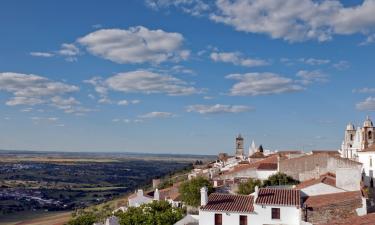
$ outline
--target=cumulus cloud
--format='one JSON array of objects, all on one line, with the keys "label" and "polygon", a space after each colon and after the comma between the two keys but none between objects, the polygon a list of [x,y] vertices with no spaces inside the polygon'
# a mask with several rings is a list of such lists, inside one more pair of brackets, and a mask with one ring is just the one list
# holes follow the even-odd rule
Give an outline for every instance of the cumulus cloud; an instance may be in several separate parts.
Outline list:
[{"label": "cumulus cloud", "polygon": [[164,112],[154,111],[155,112],[151,112],[143,115],[137,116],[140,118],[145,119],[162,118],[168,118],[176,116],[172,113],[168,112]]},{"label": "cumulus cloud", "polygon": [[356,104],[356,108],[359,110],[364,111],[375,111],[375,97],[369,97],[363,101]]},{"label": "cumulus cloud", "polygon": [[338,70],[345,70],[349,68],[350,67],[350,63],[348,61],[342,60],[338,62],[334,64],[333,63],[333,67],[337,69]]},{"label": "cumulus cloud", "polygon": [[305,0],[287,0],[283,1],[275,0],[217,0],[216,5],[217,9],[210,14],[210,19],[214,21],[232,26],[237,30],[246,32],[266,34],[274,38],[280,38],[289,41],[300,41],[311,40],[326,41],[331,39],[334,34],[347,35],[357,33],[362,33],[366,35],[371,34],[375,32],[375,1],[371,0],[365,0],[359,5],[346,7],[337,0],[325,0],[321,1]]},{"label": "cumulus cloud", "polygon": [[365,93],[367,94],[371,93],[375,93],[375,88],[371,88],[365,87],[366,88],[354,89],[353,88],[353,93]]},{"label": "cumulus cloud", "polygon": [[146,0],[145,2],[148,7],[154,10],[158,10],[164,8],[168,8],[172,6],[177,8],[182,9],[183,12],[190,14],[194,16],[199,16],[206,12],[210,9],[210,5],[202,0]]},{"label": "cumulus cloud", "polygon": [[96,91],[100,93],[106,93],[110,90],[128,93],[139,93],[148,94],[161,93],[173,96],[182,95],[188,95],[200,93],[201,91],[191,86],[186,82],[182,80],[172,76],[168,75],[164,75],[149,71],[143,70],[136,70],[117,74],[104,80],[97,77],[92,79],[85,82],[94,85]]},{"label": "cumulus cloud", "polygon": [[157,64],[170,60],[175,61],[184,60],[189,57],[190,51],[181,48],[184,40],[183,36],[179,33],[166,32],[162,30],[149,30],[148,28],[141,26],[131,27],[128,29],[103,29],[90,33],[83,37],[78,39],[78,43],[79,43],[87,48],[88,52],[96,56],[104,58],[120,64],[133,63],[143,63],[147,62]]},{"label": "cumulus cloud", "polygon": [[125,100],[121,100],[117,102],[117,104],[122,106],[126,106],[130,104],[136,104],[140,103],[140,100],[130,100],[130,101],[123,99]]},{"label": "cumulus cloud", "polygon": [[228,105],[216,104],[214,105],[191,105],[186,107],[187,112],[196,112],[202,114],[211,114],[230,113],[235,113],[246,112],[254,109],[250,107],[242,105]]},{"label": "cumulus cloud", "polygon": [[278,94],[292,92],[300,91],[305,88],[292,79],[273,73],[269,73],[265,72],[266,73],[257,73],[235,74],[231,74],[226,76],[227,79],[237,80],[238,82],[233,85],[230,91],[230,95],[239,96],[254,96],[261,95]]},{"label": "cumulus cloud", "polygon": [[328,79],[327,75],[318,70],[310,71],[305,70],[301,70],[297,72],[297,77],[301,78],[300,82],[306,85],[309,84],[316,82],[327,82],[328,80]]},{"label": "cumulus cloud", "polygon": [[330,60],[326,59],[309,58],[308,58],[300,58],[299,60],[304,63],[310,65],[322,65],[330,63]]},{"label": "cumulus cloud", "polygon": [[235,65],[238,65],[248,67],[262,66],[270,64],[267,61],[259,59],[254,59],[243,57],[242,53],[236,52],[211,52],[210,57],[213,61],[218,62],[222,62],[231,63]]},{"label": "cumulus cloud", "polygon": [[31,74],[25,74],[9,72],[0,73],[0,90],[11,94],[12,96],[4,103],[9,106],[26,105],[38,105],[42,104],[49,105],[62,110],[67,113],[81,114],[92,110],[90,110],[81,106],[77,106],[81,103],[73,97],[64,97],[65,95],[70,94],[79,90],[77,86],[51,80],[42,76]]},{"label": "cumulus cloud", "polygon": [[47,57],[45,58],[53,57],[54,55],[53,53],[45,52],[31,52],[30,54],[31,56],[40,57]]}]

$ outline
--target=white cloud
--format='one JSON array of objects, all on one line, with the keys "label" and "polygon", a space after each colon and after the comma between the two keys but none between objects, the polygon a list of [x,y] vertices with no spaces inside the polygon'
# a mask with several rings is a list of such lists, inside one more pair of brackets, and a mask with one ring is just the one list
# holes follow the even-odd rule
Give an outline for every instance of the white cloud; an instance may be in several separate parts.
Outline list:
[{"label": "white cloud", "polygon": [[91,54],[110,60],[114,62],[123,64],[130,63],[143,63],[147,62],[157,64],[163,62],[172,60],[173,61],[184,60],[189,56],[190,52],[181,48],[184,39],[182,35],[178,33],[170,33],[159,29],[157,30],[149,30],[148,28],[141,26],[131,27],[127,30],[121,29],[103,29],[90,33],[83,37],[78,39],[78,43],[79,43],[86,47]]},{"label": "white cloud", "polygon": [[54,55],[53,53],[45,52],[31,52],[30,54],[31,56],[40,57],[47,57],[45,58],[53,57]]},{"label": "white cloud", "polygon": [[169,112],[165,112],[153,111],[155,112],[151,112],[143,115],[137,116],[140,118],[146,119],[159,118],[167,118],[174,117],[175,115]]},{"label": "white cloud", "polygon": [[15,73],[11,72],[0,73],[0,90],[12,94],[12,97],[6,101],[6,105],[12,106],[21,105],[33,105],[48,104],[64,110],[63,105],[64,103],[66,106],[66,101],[70,101],[75,98],[71,97],[64,101],[61,100],[63,99],[61,96],[75,92],[79,90],[77,86],[66,84],[67,83],[53,81],[47,78],[38,75],[28,74]]},{"label": "white cloud", "polygon": [[168,75],[164,75],[144,70],[137,70],[128,72],[120,73],[108,78],[105,80],[101,80],[101,78],[95,78],[84,82],[94,85],[96,91],[101,94],[105,94],[110,90],[123,92],[128,93],[140,93],[147,94],[162,93],[173,96],[182,95],[188,95],[200,93],[201,91],[191,86],[186,82],[175,77]]},{"label": "white cloud", "polygon": [[287,0],[283,1],[275,0],[216,0],[217,11],[210,13],[210,19],[214,21],[232,26],[237,30],[246,32],[266,34],[274,38],[279,38],[290,41],[301,41],[314,39],[320,41],[326,41],[331,39],[333,35],[337,34],[346,35],[357,33],[370,34],[375,31],[375,1],[371,0],[365,0],[359,5],[345,7],[339,0],[324,0],[320,1],[306,0]]},{"label": "white cloud", "polygon": [[328,80],[328,79],[327,75],[318,70],[310,71],[305,70],[301,70],[297,72],[297,77],[301,78],[301,82],[306,85],[315,82],[327,82]]},{"label": "white cloud", "polygon": [[309,58],[308,58],[301,58],[298,60],[306,64],[311,65],[322,65],[330,63],[330,60],[326,59]]},{"label": "white cloud", "polygon": [[210,57],[213,61],[218,62],[222,62],[231,63],[235,65],[238,65],[248,67],[262,66],[270,64],[268,62],[264,60],[258,59],[245,58],[241,53],[237,52],[211,52]]},{"label": "white cloud", "polygon": [[186,107],[187,112],[196,112],[202,114],[210,114],[229,113],[235,113],[246,112],[254,109],[250,107],[242,105],[228,105],[216,104],[214,105],[191,105]]},{"label": "white cloud", "polygon": [[77,47],[73,44],[64,43],[61,45],[61,49],[57,52],[61,55],[64,56],[70,56],[70,57],[78,55],[80,52],[78,47]]},{"label": "white cloud", "polygon": [[363,101],[356,104],[356,108],[359,110],[364,111],[375,111],[375,97],[369,97]]},{"label": "white cloud", "polygon": [[226,76],[227,79],[233,79],[239,81],[235,84],[234,84],[230,91],[230,95],[249,96],[277,94],[300,91],[304,89],[304,87],[300,85],[295,81],[289,78],[284,77],[277,74],[271,73],[247,73],[245,74],[231,74]]},{"label": "white cloud", "polygon": [[173,6],[179,8],[184,12],[190,14],[194,16],[199,16],[208,11],[210,8],[209,4],[208,4],[201,0],[146,0],[145,2],[148,7],[155,10],[158,10],[162,8],[167,8]]},{"label": "white cloud", "polygon": [[116,103],[119,105],[126,106],[130,104],[136,104],[140,103],[140,100],[129,100],[131,101],[125,100],[121,100]]},{"label": "white cloud", "polygon": [[333,64],[333,67],[337,69],[338,70],[345,70],[349,68],[350,67],[350,63],[348,61],[342,60],[337,63]]},{"label": "white cloud", "polygon": [[370,88],[364,87],[366,88],[355,89],[354,88],[353,93],[363,93],[368,94],[375,93],[375,88]]}]

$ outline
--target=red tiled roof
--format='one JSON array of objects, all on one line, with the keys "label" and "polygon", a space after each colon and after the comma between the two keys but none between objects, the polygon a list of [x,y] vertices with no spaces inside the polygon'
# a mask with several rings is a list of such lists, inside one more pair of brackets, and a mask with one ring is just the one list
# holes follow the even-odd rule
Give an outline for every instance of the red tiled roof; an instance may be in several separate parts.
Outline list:
[{"label": "red tiled roof", "polygon": [[332,154],[338,154],[340,153],[336,150],[312,150],[312,153],[315,154],[323,153]]},{"label": "red tiled roof", "polygon": [[[273,155],[266,158],[256,162],[248,164],[241,164],[234,167],[233,169],[226,172],[223,174],[229,174],[244,170],[254,168],[254,169],[267,170],[276,170],[277,168],[277,155]],[[264,165],[261,164],[266,164]],[[270,165],[273,164],[272,166]]]},{"label": "red tiled roof", "polygon": [[336,187],[336,178],[335,174],[331,173],[327,173],[322,175],[317,179],[313,179],[307,180],[297,185],[295,189],[299,189],[298,190],[317,184],[322,183],[332,186]]},{"label": "red tiled roof", "polygon": [[201,210],[210,211],[236,212],[249,213],[254,211],[253,203],[254,199],[253,196],[249,195],[233,195],[227,194],[213,193],[209,196],[207,205],[201,207]]},{"label": "red tiled roof", "polygon": [[256,204],[267,205],[276,205],[295,206],[300,207],[301,203],[300,192],[299,190],[289,189],[266,188],[260,188],[259,191],[258,196],[256,200]]},{"label": "red tiled roof", "polygon": [[331,221],[328,223],[323,225],[374,225],[375,223],[375,213],[371,213],[363,216],[359,216],[351,217],[347,219],[335,221]]},{"label": "red tiled roof", "polygon": [[318,207],[322,207],[326,206],[345,202],[349,201],[358,200],[360,201],[362,196],[361,191],[354,191],[350,192],[342,192],[338,193],[321,195],[313,196],[308,197],[304,203],[307,207],[317,208]]}]

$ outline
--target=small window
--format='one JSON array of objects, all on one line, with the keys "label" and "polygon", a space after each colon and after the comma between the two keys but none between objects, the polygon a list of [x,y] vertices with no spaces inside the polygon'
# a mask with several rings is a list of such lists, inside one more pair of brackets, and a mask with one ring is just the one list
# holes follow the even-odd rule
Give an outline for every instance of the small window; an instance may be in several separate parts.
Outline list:
[{"label": "small window", "polygon": [[215,214],[215,225],[222,225],[222,214]]},{"label": "small window", "polygon": [[247,216],[244,215],[240,215],[240,219],[239,217],[240,221],[239,220],[240,224],[241,225],[247,225]]},{"label": "small window", "polygon": [[370,167],[372,167],[372,157],[370,155],[369,162]]},{"label": "small window", "polygon": [[353,134],[350,134],[350,141],[353,141],[354,137]]},{"label": "small window", "polygon": [[369,131],[368,134],[368,139],[372,139],[372,131]]},{"label": "small window", "polygon": [[280,219],[280,208],[272,208],[272,219]]}]

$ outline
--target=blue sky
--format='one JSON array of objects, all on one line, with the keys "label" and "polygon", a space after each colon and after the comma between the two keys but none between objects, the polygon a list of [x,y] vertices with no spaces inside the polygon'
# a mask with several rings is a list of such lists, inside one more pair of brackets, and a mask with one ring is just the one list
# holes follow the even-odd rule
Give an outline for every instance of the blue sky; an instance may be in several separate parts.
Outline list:
[{"label": "blue sky", "polygon": [[0,125],[0,149],[14,149],[67,151],[120,151],[166,153],[214,154],[233,151],[235,134],[241,133],[245,138],[246,149],[253,139],[268,149],[338,149],[341,143],[345,126],[350,121],[360,126],[367,115],[373,116],[375,108],[374,64],[375,60],[375,1],[334,1],[289,0],[281,2],[276,0],[219,0],[206,2],[202,0],[90,1],[31,1],[5,0],[0,3],[0,105],[2,114]]}]

